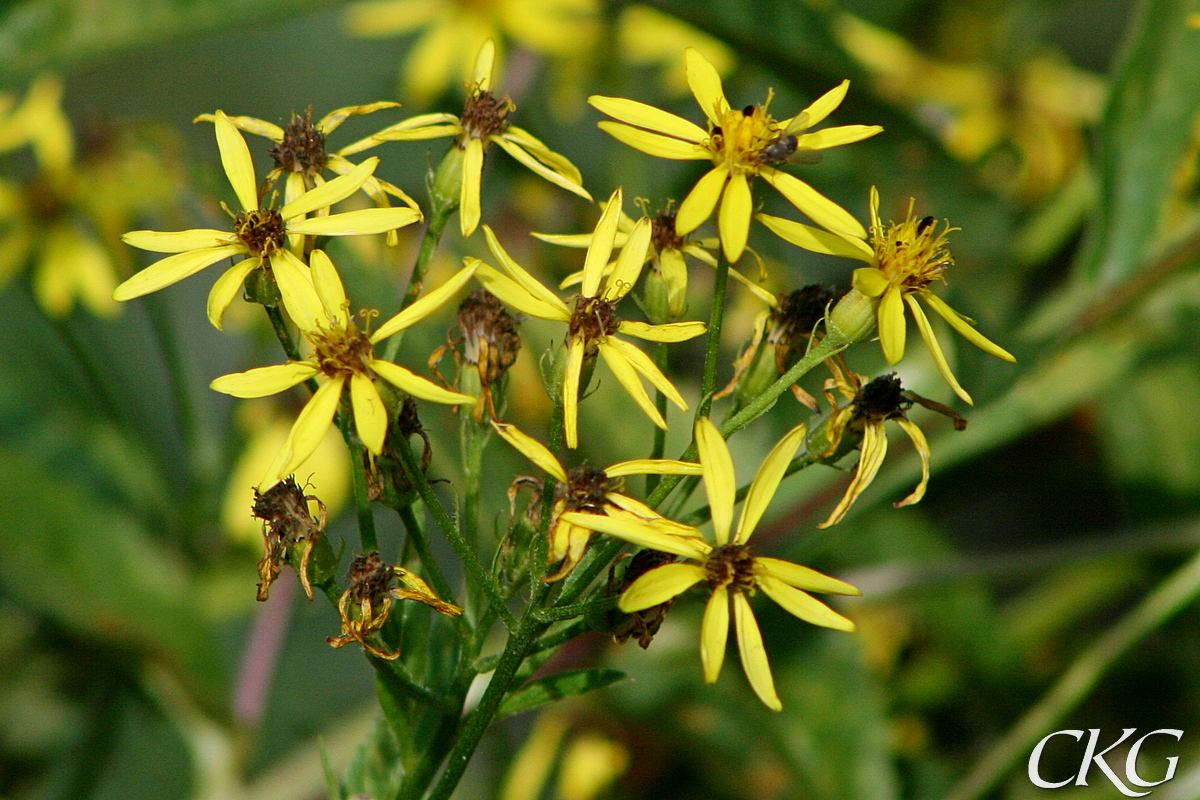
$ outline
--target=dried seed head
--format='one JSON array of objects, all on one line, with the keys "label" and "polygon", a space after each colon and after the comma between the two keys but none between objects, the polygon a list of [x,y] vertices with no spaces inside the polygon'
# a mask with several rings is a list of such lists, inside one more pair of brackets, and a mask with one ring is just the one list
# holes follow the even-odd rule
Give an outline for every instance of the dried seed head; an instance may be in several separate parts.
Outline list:
[{"label": "dried seed head", "polygon": [[652,221],[651,241],[654,252],[660,253],[666,250],[680,250],[683,245],[684,237],[677,233],[675,224],[677,211],[671,207],[656,213]]},{"label": "dried seed head", "polygon": [[[663,603],[629,614],[624,614],[615,608],[609,610],[606,615],[609,630],[617,644],[622,644],[630,638],[635,637],[642,649],[646,649],[658,631],[675,598],[671,598]],[[618,597],[638,578],[653,568],[677,561],[674,555],[651,549],[643,549],[629,559],[618,585],[614,575],[615,563],[610,569],[607,593],[609,597]]]},{"label": "dried seed head", "polygon": [[326,136],[312,122],[312,110],[311,105],[302,116],[293,112],[290,123],[285,127],[282,141],[273,146],[269,152],[278,169],[286,173],[294,172],[316,177],[323,172],[327,163],[327,155],[325,147]]},{"label": "dried seed head", "polygon": [[580,336],[590,344],[617,332],[620,321],[615,312],[615,302],[598,297],[581,296],[576,297],[576,304],[569,326],[569,333],[572,338]]},{"label": "dried seed head", "polygon": [[770,313],[771,327],[767,339],[770,344],[777,346],[789,346],[795,342],[810,337],[820,322],[824,319],[827,307],[835,297],[834,292],[828,288],[819,284],[811,284],[783,295],[778,304]]},{"label": "dried seed head", "polygon": [[861,388],[852,402],[855,410],[852,424],[859,423],[880,422],[885,420],[904,417],[906,412],[912,405],[913,401],[902,387],[901,381],[895,373],[889,373],[875,378]]},{"label": "dried seed head", "polygon": [[[502,99],[497,98],[491,91],[477,88],[470,95],[465,104],[461,122],[467,138],[474,138],[486,140],[490,137],[503,133],[509,126],[506,116],[516,108],[507,95]],[[465,140],[459,142],[460,147],[465,147]]]},{"label": "dried seed head", "polygon": [[493,294],[485,289],[478,289],[463,300],[458,312],[458,325],[463,335],[463,357],[467,363],[478,366],[481,380],[485,385],[498,381],[515,361],[520,347],[517,321]]},{"label": "dried seed head", "polygon": [[356,604],[368,599],[373,604],[382,602],[392,587],[394,572],[392,567],[384,563],[378,552],[372,551],[371,553],[356,556],[351,563],[349,572],[347,592]]},{"label": "dried seed head", "polygon": [[560,496],[565,502],[565,510],[598,514],[603,514],[608,501],[606,497],[607,493],[615,488],[614,483],[603,470],[582,466],[571,469],[568,473],[568,482],[565,486],[560,484],[558,488]]},{"label": "dried seed head", "polygon": [[[261,580],[257,599],[264,602],[268,597],[270,585],[279,575],[289,548],[303,544],[299,577],[309,599],[313,597],[307,567],[312,548],[324,530],[327,514],[324,504],[314,496],[306,495],[291,475],[262,493],[254,488],[253,516],[263,521],[264,554],[258,565]],[[317,502],[318,516],[314,519],[309,510],[309,501]]]}]

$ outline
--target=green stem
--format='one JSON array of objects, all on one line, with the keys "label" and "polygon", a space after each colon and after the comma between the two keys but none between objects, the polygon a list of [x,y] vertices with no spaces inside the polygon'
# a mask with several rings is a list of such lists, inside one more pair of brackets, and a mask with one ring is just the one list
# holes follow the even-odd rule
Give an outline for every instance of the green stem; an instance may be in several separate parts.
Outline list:
[{"label": "green stem", "polygon": [[1104,674],[1131,647],[1200,595],[1200,554],[1187,562],[1078,657],[1044,697],[1023,716],[1009,731],[946,796],[944,800],[973,800],[988,793],[1016,762],[1024,758],[1038,740],[1051,730],[1087,696]]},{"label": "green stem", "polygon": [[402,505],[396,509],[403,522],[419,558],[427,571],[429,580],[438,596],[450,602],[455,602],[452,590],[442,573],[433,556],[424,530],[417,519],[411,505]]},{"label": "green stem", "polygon": [[588,601],[576,604],[564,605],[558,605],[552,608],[546,609],[538,613],[538,618],[545,622],[556,622],[575,618],[590,612],[605,611],[615,607],[615,598],[606,597],[599,600]]},{"label": "green stem", "polygon": [[[660,459],[664,457],[666,432],[664,429],[654,426],[654,438],[650,458],[655,459]],[[667,358],[668,352],[666,343],[656,343],[654,347],[653,358],[655,364],[665,375],[667,364]],[[663,392],[656,390],[655,407],[665,420],[667,411],[667,399]],[[652,493],[661,479],[660,475],[653,473],[647,473],[645,480],[646,485],[645,489],[647,494]]]},{"label": "green stem", "polygon": [[[292,361],[303,361],[300,351],[292,337],[282,312],[278,306],[263,305],[264,309],[272,326],[274,332],[286,356]],[[310,378],[304,384],[314,394],[319,386],[314,378]]]},{"label": "green stem", "polygon": [[480,563],[473,549],[462,536],[437,499],[407,440],[401,439],[397,448],[410,484],[415,487],[437,525],[463,563],[469,580],[482,587],[490,603],[509,629],[515,628],[516,620],[508,610],[498,589]]},{"label": "green stem", "polygon": [[349,430],[349,421],[353,417],[348,414],[343,414],[341,427],[343,435],[350,449],[352,482],[355,505],[363,553],[378,552],[378,542],[366,478],[366,449],[355,433]]},{"label": "green stem", "polygon": [[459,782],[473,753],[504,698],[529,649],[548,625],[538,619],[538,609],[551,585],[537,584],[534,589],[534,596],[520,622],[511,633],[491,679],[476,709],[463,721],[441,775],[426,800],[448,800]]},{"label": "green stem", "polygon": [[708,327],[706,352],[701,385],[701,399],[695,414],[696,419],[709,415],[712,403],[712,396],[715,390],[716,374],[719,355],[729,269],[729,264],[722,249],[718,248],[716,272],[713,288],[713,302]]}]

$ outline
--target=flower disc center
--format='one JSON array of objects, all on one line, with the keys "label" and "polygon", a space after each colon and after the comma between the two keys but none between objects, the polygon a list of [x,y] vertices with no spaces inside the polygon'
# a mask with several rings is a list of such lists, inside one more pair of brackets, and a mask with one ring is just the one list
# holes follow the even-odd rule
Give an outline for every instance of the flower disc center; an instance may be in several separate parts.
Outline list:
[{"label": "flower disc center", "polygon": [[756,584],[754,565],[755,560],[748,544],[731,544],[716,547],[709,556],[705,566],[706,576],[705,580],[709,587],[713,589],[723,586],[732,586],[735,590],[752,591]]},{"label": "flower disc center", "polygon": [[265,256],[284,245],[286,238],[286,225],[277,209],[262,209],[240,212],[235,216],[234,233],[254,256]]}]

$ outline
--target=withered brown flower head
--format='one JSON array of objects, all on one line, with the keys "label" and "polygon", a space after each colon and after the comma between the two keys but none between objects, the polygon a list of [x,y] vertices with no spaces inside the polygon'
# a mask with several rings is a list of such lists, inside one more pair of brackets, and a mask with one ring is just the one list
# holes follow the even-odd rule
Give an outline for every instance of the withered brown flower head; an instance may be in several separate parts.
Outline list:
[{"label": "withered brown flower head", "polygon": [[[261,581],[258,590],[257,599],[262,602],[268,599],[270,585],[278,577],[289,550],[294,547],[302,547],[300,567],[297,571],[307,597],[311,600],[313,596],[308,570],[309,561],[313,547],[325,528],[327,521],[327,511],[325,506],[316,496],[306,495],[293,476],[289,476],[262,493],[254,489],[255,498],[252,510],[253,516],[263,521],[264,555],[258,566]],[[310,500],[318,505],[318,514],[315,519],[308,510]]]},{"label": "withered brown flower head", "polygon": [[293,110],[290,123],[284,128],[284,138],[268,151],[275,163],[276,167],[284,172],[293,172],[313,176],[320,175],[326,167],[328,159],[325,147],[326,141],[325,134],[320,131],[312,119],[312,106],[306,109],[303,115],[297,115]]},{"label": "withered brown flower head", "polygon": [[502,134],[510,127],[506,117],[516,108],[508,96],[499,99],[489,90],[476,86],[466,101],[461,119],[461,125],[464,131],[458,146],[465,148],[467,138],[477,138],[486,141],[488,137]]},{"label": "withered brown flower head", "polygon": [[[451,616],[461,615],[461,608],[439,599],[422,579],[402,567],[387,565],[375,551],[356,556],[351,563],[347,588],[339,600],[338,607],[341,618],[342,634],[326,639],[335,649],[356,641],[371,654],[392,661],[400,656],[399,649],[389,653],[366,639],[381,630],[389,617],[395,599],[415,600],[429,605],[439,612]],[[392,586],[394,578],[399,579],[404,586]]]},{"label": "withered brown flower head", "polygon": [[[663,603],[641,610],[626,614],[615,608],[609,610],[606,614],[608,629],[617,644],[622,644],[630,638],[635,636],[641,649],[646,649],[658,631],[675,598],[671,598]],[[629,559],[619,584],[615,578],[616,561],[610,569],[606,596],[616,597],[623,593],[635,580],[652,569],[678,560],[674,555],[651,549],[642,549]]]},{"label": "withered brown flower head", "polygon": [[[483,288],[473,291],[461,304],[457,316],[457,324],[448,332],[446,344],[434,351],[429,360],[430,367],[447,386],[461,389],[463,365],[477,372],[481,391],[473,413],[476,421],[482,421],[485,407],[492,419],[497,418],[493,387],[503,379],[518,357],[521,341],[518,331],[519,320],[507,311],[497,297]],[[448,350],[453,351],[459,374],[457,381],[452,384],[438,371],[437,365]]]}]

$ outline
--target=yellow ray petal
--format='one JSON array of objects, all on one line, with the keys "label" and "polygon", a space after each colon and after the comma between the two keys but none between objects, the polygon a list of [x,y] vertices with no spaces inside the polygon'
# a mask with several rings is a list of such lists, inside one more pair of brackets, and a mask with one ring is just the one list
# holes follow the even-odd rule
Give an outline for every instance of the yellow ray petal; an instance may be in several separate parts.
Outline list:
[{"label": "yellow ray petal", "polygon": [[921,292],[921,296],[924,301],[961,335],[973,344],[991,355],[1006,361],[1015,362],[1015,357],[1009,352],[985,337],[973,326],[969,320],[950,307],[940,297],[926,290]]},{"label": "yellow ray petal", "polygon": [[724,658],[729,627],[729,601],[727,588],[723,585],[715,588],[706,606],[702,621],[700,652],[705,681],[709,683],[715,683],[720,673]]},{"label": "yellow ray petal", "polygon": [[239,398],[252,398],[263,397],[279,393],[299,384],[316,375],[319,371],[315,364],[306,361],[256,368],[244,372],[230,374],[216,378],[210,385],[213,390]]},{"label": "yellow ray petal", "polygon": [[903,308],[901,288],[889,285],[882,297],[877,310],[879,338],[885,357],[890,364],[898,363],[903,357],[906,346],[906,322]]},{"label": "yellow ray petal", "polygon": [[676,232],[681,236],[687,235],[707,221],[721,196],[729,175],[728,167],[722,164],[709,171],[698,181],[681,204],[676,215]]},{"label": "yellow ray petal", "polygon": [[797,151],[817,151],[860,141],[867,139],[883,131],[883,127],[876,125],[847,125],[827,128],[816,132],[804,134],[797,138]]},{"label": "yellow ray petal", "polygon": [[688,411],[688,405],[682,396],[670,381],[644,352],[634,345],[623,341],[616,337],[607,337],[601,347],[609,347],[616,351],[640,374],[644,377],[673,403],[683,411]]},{"label": "yellow ray petal", "polygon": [[759,576],[758,585],[765,594],[787,611],[800,619],[815,625],[853,633],[856,626],[852,621],[837,613],[806,593],[787,584],[769,575]]},{"label": "yellow ray petal", "polygon": [[666,421],[650,399],[636,372],[622,352],[613,347],[606,340],[599,342],[599,352],[620,384],[655,425],[665,430],[667,429]]},{"label": "yellow ray petal", "polygon": [[331,260],[324,251],[319,249],[312,252],[309,259],[310,271],[313,285],[328,318],[337,317],[346,322],[345,316],[349,314],[349,302],[341,279]]},{"label": "yellow ray petal", "polygon": [[696,321],[677,322],[652,325],[644,322],[624,320],[619,325],[619,332],[649,341],[673,343],[688,340],[707,332],[707,323]]},{"label": "yellow ray petal", "polygon": [[477,266],[476,276],[480,283],[505,304],[510,306],[525,314],[542,319],[564,322],[569,321],[571,315],[556,297],[556,304],[552,305],[526,291],[520,284],[481,261],[472,257],[466,257],[463,262]]},{"label": "yellow ray petal", "polygon": [[813,252],[855,259],[870,264],[874,259],[874,250],[862,239],[826,231],[791,220],[771,215],[760,213],[755,217],[774,233],[790,243]]},{"label": "yellow ray petal", "polygon": [[798,589],[833,594],[857,596],[862,593],[852,585],[807,567],[784,560],[767,557],[755,557],[755,564],[761,574],[766,574]]},{"label": "yellow ray petal", "polygon": [[603,113],[623,123],[677,138],[687,142],[699,143],[709,136],[706,131],[688,120],[650,105],[629,99],[594,95],[588,98],[588,103]]},{"label": "yellow ray petal", "polygon": [[638,577],[621,595],[618,606],[621,611],[628,613],[639,611],[661,604],[681,594],[705,579],[705,569],[699,565],[688,563],[670,563],[653,569]]},{"label": "yellow ray petal", "polygon": [[712,125],[718,126],[723,123],[722,114],[729,106],[724,93],[720,76],[715,68],[699,51],[689,46],[685,51],[685,70],[688,84],[692,93]]},{"label": "yellow ray petal", "polygon": [[806,183],[788,173],[773,169],[762,169],[759,174],[799,210],[823,228],[839,233],[865,239],[866,232],[862,225],[847,211],[837,204],[822,195]]},{"label": "yellow ray petal", "polygon": [[334,131],[349,117],[354,116],[370,114],[382,109],[399,107],[400,103],[392,101],[381,101],[377,102],[340,108],[326,114],[315,126],[319,131],[326,135]]},{"label": "yellow ray petal", "polygon": [[744,502],[734,538],[734,542],[740,544],[745,543],[761,519],[775,493],[788,465],[802,443],[807,432],[806,424],[801,423],[789,431],[774,447],[762,463],[751,484]]},{"label": "yellow ray petal", "polygon": [[915,295],[908,294],[903,296],[908,305],[918,329],[941,375],[960,398],[969,405],[973,405],[973,401],[970,395],[959,383],[952,371],[929,322]]},{"label": "yellow ray petal", "polygon": [[422,400],[444,404],[474,404],[477,400],[473,396],[448,390],[422,377],[399,365],[379,359],[373,359],[369,366],[376,374],[412,396]]},{"label": "yellow ray petal", "polygon": [[753,202],[748,180],[743,173],[733,174],[724,192],[719,212],[718,227],[723,250],[729,263],[737,263],[745,249],[751,220]]},{"label": "yellow ray petal", "polygon": [[850,81],[848,79],[825,93],[788,122],[784,129],[786,133],[794,134],[807,129],[822,121],[840,105],[848,91]]},{"label": "yellow ray petal", "polygon": [[386,208],[371,208],[290,221],[287,225],[289,233],[322,236],[336,236],[384,233],[421,221],[423,217],[419,210],[406,207],[390,207]]},{"label": "yellow ray petal", "polygon": [[644,217],[637,222],[629,233],[625,244],[622,248],[613,270],[605,283],[604,297],[612,302],[625,296],[635,285],[640,275],[648,253],[652,231],[652,224],[650,218]]},{"label": "yellow ray petal", "polygon": [[279,212],[283,219],[289,222],[288,228],[292,231],[292,224],[300,222],[299,218],[316,210],[329,207],[348,197],[360,188],[373,173],[379,162],[379,157],[369,157],[347,174],[339,176],[306,192],[298,198],[280,208]]},{"label": "yellow ray petal", "polygon": [[303,330],[311,331],[328,322],[324,309],[313,285],[309,269],[302,261],[289,250],[281,249],[271,254],[269,262],[282,298],[283,304],[292,320]]},{"label": "yellow ray petal", "polygon": [[569,480],[566,471],[547,447],[518,429],[515,425],[492,420],[491,425],[503,439],[528,458],[536,465],[551,475],[561,483],[565,483]]},{"label": "yellow ray petal", "polygon": [[741,592],[735,592],[733,596],[734,616],[739,652],[744,672],[752,688],[761,701],[769,708],[776,711],[782,710],[782,703],[777,695],[767,656],[759,628],[748,601]]},{"label": "yellow ray petal", "polygon": [[840,521],[860,494],[874,479],[886,455],[888,444],[882,422],[873,422],[867,424],[864,430],[859,462],[855,474],[844,495],[826,521],[817,526],[823,529]]},{"label": "yellow ray petal", "polygon": [[601,278],[610,258],[620,218],[623,195],[622,189],[619,187],[611,196],[594,230],[593,238],[586,254],[581,287],[581,293],[587,297],[593,297],[598,294]]},{"label": "yellow ray petal", "polygon": [[516,160],[544,179],[591,202],[592,197],[577,181],[544,164],[524,148],[512,140],[512,127],[505,133],[490,139]]},{"label": "yellow ray petal", "polygon": [[156,291],[180,281],[225,258],[245,253],[246,249],[242,244],[236,244],[191,251],[169,256],[142,270],[125,281],[114,290],[113,299],[119,301],[126,301]]},{"label": "yellow ray petal", "polygon": [[630,516],[619,516],[588,514],[577,512],[564,512],[560,518],[568,522],[616,537],[640,546],[665,552],[699,561],[704,561],[711,550],[708,544],[701,539],[669,534],[657,529],[650,524]]},{"label": "yellow ray petal", "polygon": [[709,151],[697,144],[650,132],[621,123],[602,121],[597,126],[619,141],[642,152],[657,157],[675,160],[705,160],[710,158]]},{"label": "yellow ray petal", "polygon": [[633,459],[616,463],[608,467],[604,471],[609,478],[640,474],[683,475],[702,475],[700,465],[695,462],[688,462],[670,459]]},{"label": "yellow ray petal", "polygon": [[885,274],[880,269],[872,267],[854,269],[852,280],[852,287],[868,297],[877,298],[882,297],[887,290],[890,284]]},{"label": "yellow ray petal", "polygon": [[924,496],[930,475],[930,453],[927,441],[922,431],[912,422],[899,416],[895,421],[908,435],[912,441],[915,449],[919,453],[922,469],[922,477],[918,485],[910,495],[895,503],[895,507],[904,507],[919,502]]},{"label": "yellow ray petal", "polygon": [[578,408],[582,368],[585,352],[585,345],[579,337],[573,337],[567,341],[567,360],[565,368],[563,384],[563,402],[565,438],[568,448],[575,449],[578,444]]},{"label": "yellow ray petal", "polygon": [[210,322],[217,330],[222,330],[223,315],[228,307],[242,289],[246,278],[252,271],[260,266],[261,259],[255,257],[245,259],[227,270],[214,284],[210,291],[207,301],[207,315]]},{"label": "yellow ray petal", "polygon": [[212,229],[195,229],[175,232],[162,232],[142,230],[124,233],[121,238],[126,244],[144,250],[161,253],[181,253],[199,249],[211,248],[230,244],[236,242],[236,238],[231,232]]},{"label": "yellow ray petal", "polygon": [[350,376],[350,394],[356,429],[361,440],[370,452],[377,455],[381,453],[388,427],[388,416],[386,408],[371,378],[363,374],[355,372]]},{"label": "yellow ray petal", "polygon": [[590,195],[582,189],[582,176],[577,167],[566,157],[552,150],[536,137],[523,128],[511,125],[501,136],[504,141],[517,146],[527,154],[573,184],[575,188],[565,187],[588,200],[592,199]]},{"label": "yellow ray petal", "polygon": [[339,404],[345,380],[344,376],[336,376],[319,388],[309,400],[298,416],[283,447],[260,484],[260,488],[271,486],[291,474],[316,451],[332,422]]},{"label": "yellow ray petal", "polygon": [[496,52],[494,39],[488,38],[480,48],[475,61],[473,76],[473,82],[479,89],[486,91],[490,89]]},{"label": "yellow ray petal", "polygon": [[372,343],[377,343],[399,331],[404,329],[431,315],[447,303],[475,274],[478,262],[473,262],[466,265],[437,288],[429,292],[384,323],[370,338]]},{"label": "yellow ray petal", "polygon": [[484,155],[483,141],[473,137],[468,140],[465,148],[459,201],[460,229],[464,238],[470,236],[478,226],[481,218],[481,184]]},{"label": "yellow ray petal", "polygon": [[[284,137],[284,130],[275,124],[256,118],[245,116],[226,116],[240,130],[267,138],[275,142],[281,142]],[[200,114],[192,122],[215,122],[216,118],[215,114]]]},{"label": "yellow ray petal", "polygon": [[736,491],[736,478],[729,449],[718,428],[708,417],[701,417],[695,424],[695,438],[710,506],[716,543],[720,546],[728,543]]},{"label": "yellow ray petal", "polygon": [[243,210],[248,211],[258,209],[257,181],[250,152],[241,133],[229,118],[220,109],[215,112],[215,131],[223,168]]},{"label": "yellow ray petal", "polygon": [[489,249],[500,263],[500,267],[530,295],[557,310],[558,316],[546,318],[567,321],[571,318],[571,312],[561,299],[525,270],[507,253],[490,227],[485,225],[484,231]]}]

